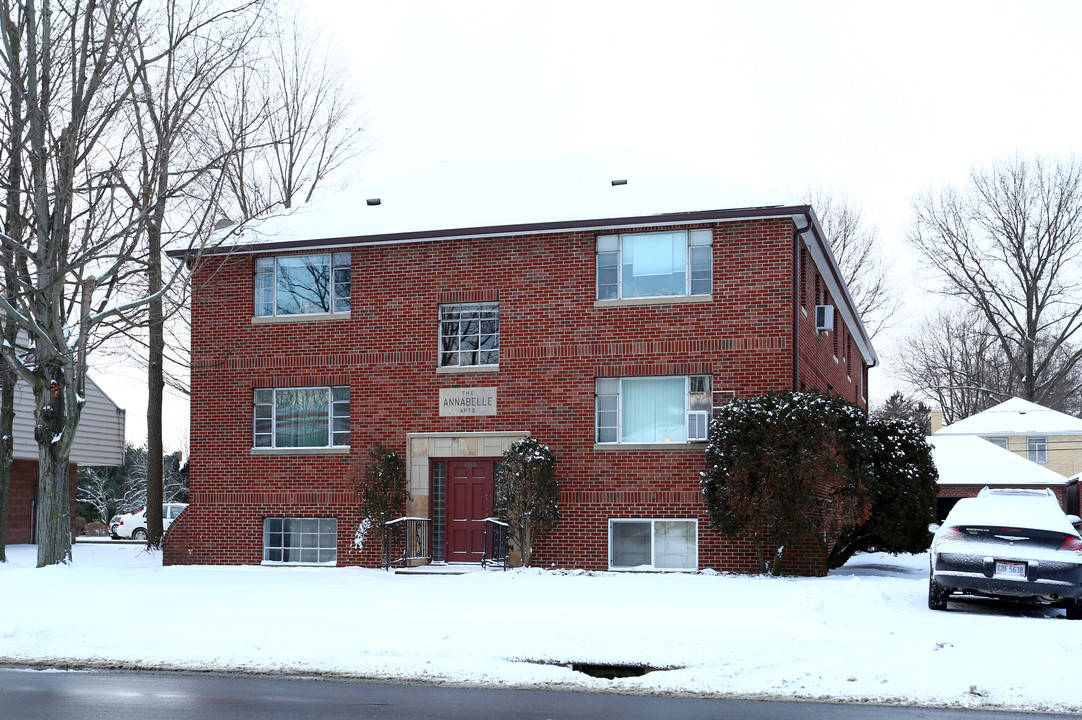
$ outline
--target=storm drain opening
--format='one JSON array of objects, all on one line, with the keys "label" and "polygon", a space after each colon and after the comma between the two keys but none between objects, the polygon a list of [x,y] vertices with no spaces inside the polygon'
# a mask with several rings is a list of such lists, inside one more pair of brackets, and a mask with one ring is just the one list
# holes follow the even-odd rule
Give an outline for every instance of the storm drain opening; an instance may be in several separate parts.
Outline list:
[{"label": "storm drain opening", "polygon": [[674,666],[660,667],[643,664],[636,664],[622,663],[618,664],[575,662],[562,662],[546,660],[518,660],[522,662],[527,662],[536,664],[561,666],[589,676],[601,679],[613,679],[639,677],[651,672],[658,671],[681,669],[683,666]]},{"label": "storm drain opening", "polygon": [[571,669],[596,678],[607,679],[612,679],[642,676],[658,668],[640,665],[621,665],[586,663],[571,663]]}]

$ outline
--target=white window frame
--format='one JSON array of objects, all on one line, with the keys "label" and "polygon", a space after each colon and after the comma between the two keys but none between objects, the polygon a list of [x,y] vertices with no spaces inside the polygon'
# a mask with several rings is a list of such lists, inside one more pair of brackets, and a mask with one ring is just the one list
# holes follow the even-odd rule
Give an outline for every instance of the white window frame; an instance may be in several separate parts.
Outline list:
[{"label": "white window frame", "polygon": [[[291,255],[257,257],[254,262],[253,297],[253,313],[256,318],[293,318],[316,317],[330,315],[349,315],[351,308],[352,279],[351,274],[351,257],[349,252],[337,252],[333,253],[314,253]],[[277,296],[279,264],[280,260],[295,260],[316,257],[327,258],[329,273],[328,301],[330,306],[327,310],[313,313],[279,313]]]},{"label": "white window frame", "polygon": [[[595,301],[614,301],[632,299],[645,299],[661,297],[679,297],[708,296],[712,295],[713,273],[713,228],[697,228],[699,229],[598,235],[596,239],[595,252]],[[685,283],[684,292],[665,295],[624,295],[623,260],[625,241],[635,237],[670,235],[679,233],[684,234]],[[611,273],[615,262],[615,276]],[[705,254],[706,260],[701,259]]]},{"label": "white window frame", "polygon": [[[277,516],[263,518],[262,553],[262,565],[288,566],[325,566],[332,567],[337,565],[337,518],[286,517]],[[316,529],[314,533],[300,530],[288,532],[289,536],[299,536],[298,544],[285,545],[284,540],[286,534],[284,530],[274,533],[272,521],[307,522],[316,522]],[[274,550],[283,553],[287,548],[292,551],[315,551],[316,560],[279,560],[269,559]],[[269,541],[275,533],[282,536],[282,542],[270,546]],[[332,555],[329,560],[319,560],[319,556],[328,554]],[[324,531],[324,525],[332,523],[331,529]],[[314,545],[311,540],[306,541],[305,537],[314,537]]]},{"label": "white window frame", "polygon": [[[438,309],[437,360],[439,368],[494,368],[499,366],[500,334],[499,301],[485,301],[483,302],[449,303],[440,304]],[[463,335],[461,331],[461,320],[445,320],[445,312],[456,308],[460,314],[464,308],[471,308],[479,314],[487,312],[494,314],[495,318],[487,318],[489,322],[495,321],[495,333],[481,333],[481,324],[487,320],[477,317],[478,333],[469,333],[469,337],[477,337],[477,349],[463,351],[461,345]],[[455,322],[459,324],[459,332],[453,336],[444,334],[445,323]],[[477,363],[462,363],[462,352],[476,352]],[[453,337],[457,340],[456,351],[444,350],[444,339]],[[480,363],[481,353],[496,353],[496,362]],[[444,364],[444,352],[454,352],[458,358],[458,362]],[[485,337],[494,338],[494,346],[482,350],[481,346]]]},{"label": "white window frame", "polygon": [[[623,412],[624,382],[628,380],[684,378],[685,383],[684,399],[685,425],[686,440],[681,441],[672,441],[671,444],[677,446],[708,441],[709,426],[712,415],[712,376],[705,374],[693,375],[608,377],[595,379],[595,414],[594,433],[595,443],[601,445],[631,445],[654,444],[623,440],[622,416]],[[615,418],[616,425],[601,425],[603,413],[613,413],[612,409],[602,410],[602,397],[612,397],[616,396]],[[618,393],[601,393],[600,381],[617,381]],[[607,429],[616,428],[616,440],[601,440],[601,432],[603,428]],[[706,409],[702,407],[700,398],[700,407],[693,408],[693,394],[706,396]],[[696,381],[700,381],[702,385],[696,389]]]},{"label": "white window frame", "polygon": [[986,438],[987,441],[998,447],[1004,450],[1009,450],[1009,438],[1006,436],[991,436]]},{"label": "white window frame", "polygon": [[1048,464],[1048,441],[1047,437],[1026,437],[1027,459],[1036,463],[1044,464]]},{"label": "white window frame", "polygon": [[[326,448],[349,448],[350,402],[350,386],[295,386],[291,387],[257,388],[253,389],[252,439],[254,449],[303,449]],[[316,446],[277,446],[278,403],[277,398],[278,392],[289,390],[326,390],[328,394],[327,420],[328,444]],[[270,431],[259,432],[259,420],[267,418],[259,414],[262,407],[270,407]],[[260,394],[270,392],[271,403],[261,399]],[[344,422],[345,430],[336,430],[336,420]],[[260,444],[260,438],[269,436],[270,444]],[[338,427],[342,427],[343,423],[337,422]],[[341,399],[344,393],[345,399]]]},{"label": "white window frame", "polygon": [[[694,518],[609,518],[608,523],[608,567],[611,571],[634,572],[696,572],[698,568],[698,546],[699,542],[698,531],[698,520]],[[660,522],[678,522],[691,523],[694,529],[693,560],[691,567],[673,568],[656,567],[656,538],[655,525]],[[650,566],[619,566],[613,565],[613,525],[622,523],[650,523]]]}]

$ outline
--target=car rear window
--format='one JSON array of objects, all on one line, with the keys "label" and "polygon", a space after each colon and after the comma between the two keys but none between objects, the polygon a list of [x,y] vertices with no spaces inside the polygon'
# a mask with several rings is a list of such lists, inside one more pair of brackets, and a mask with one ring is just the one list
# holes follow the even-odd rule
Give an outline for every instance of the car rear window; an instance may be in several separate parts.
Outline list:
[{"label": "car rear window", "polygon": [[982,525],[972,525],[955,526],[958,531],[962,533],[964,539],[982,540],[987,542],[1008,544],[1013,543],[1034,547],[1058,549],[1068,535],[1062,533],[1048,530]]}]

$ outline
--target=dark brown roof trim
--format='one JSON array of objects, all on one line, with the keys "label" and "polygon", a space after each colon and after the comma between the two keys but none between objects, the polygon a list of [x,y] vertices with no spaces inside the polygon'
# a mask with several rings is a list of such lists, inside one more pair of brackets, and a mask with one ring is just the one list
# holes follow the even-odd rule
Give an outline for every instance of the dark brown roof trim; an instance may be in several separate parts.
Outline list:
[{"label": "dark brown roof trim", "polygon": [[249,254],[342,246],[505,235],[542,233],[551,231],[651,225],[682,224],[711,221],[771,217],[790,217],[795,214],[806,214],[810,208],[806,205],[702,211],[568,221],[556,221],[395,233],[259,243],[243,243],[196,250],[170,250],[166,253],[169,257],[181,259],[194,254],[212,255]]}]

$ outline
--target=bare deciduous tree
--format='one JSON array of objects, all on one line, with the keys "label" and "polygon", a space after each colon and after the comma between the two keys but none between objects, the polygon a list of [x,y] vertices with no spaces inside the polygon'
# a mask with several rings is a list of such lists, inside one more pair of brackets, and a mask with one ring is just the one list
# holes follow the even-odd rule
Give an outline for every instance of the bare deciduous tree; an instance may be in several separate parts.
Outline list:
[{"label": "bare deciduous tree", "polygon": [[894,325],[901,307],[901,296],[893,277],[893,263],[884,255],[877,227],[866,223],[859,207],[847,195],[834,195],[822,189],[814,189],[808,192],[809,198],[822,227],[864,324],[871,336]]},{"label": "bare deciduous tree", "polygon": [[2,72],[6,81],[17,84],[19,106],[6,108],[21,115],[5,124],[20,131],[6,140],[21,149],[19,196],[9,201],[8,212],[18,212],[25,236],[3,235],[5,279],[15,279],[0,300],[4,313],[29,340],[27,353],[4,343],[3,358],[31,388],[35,398],[35,438],[39,445],[39,497],[38,566],[69,561],[71,549],[71,522],[68,489],[68,458],[83,404],[87,353],[118,310],[114,302],[128,270],[126,259],[133,255],[130,231],[135,219],[133,208],[117,201],[112,167],[97,156],[100,141],[132,90],[119,73],[125,47],[136,29],[139,3],[115,0],[85,6],[72,1],[27,0],[0,4],[3,44]]},{"label": "bare deciduous tree", "polygon": [[[1016,157],[972,170],[966,186],[925,191],[914,203],[915,221],[907,239],[940,281],[937,292],[975,310],[981,324],[971,331],[981,337],[978,349],[1005,362],[1006,382],[999,386],[1025,399],[1054,408],[1077,406],[1079,362],[1082,358],[1082,163],[1076,158],[1050,159]],[[960,379],[964,372],[951,370],[953,379]],[[965,332],[955,324],[955,334]],[[969,406],[957,406],[963,413]]]},{"label": "bare deciduous tree", "polygon": [[147,186],[133,188],[126,173],[133,143],[130,120],[133,101],[147,101],[141,80],[187,41],[204,32],[216,20],[213,12],[152,47],[139,42],[147,21],[139,0],[103,0],[92,3],[63,0],[24,0],[0,4],[3,46],[0,73],[16,86],[3,125],[11,148],[4,174],[18,193],[8,199],[7,214],[16,213],[21,234],[0,234],[6,293],[0,295],[0,307],[27,340],[23,350],[14,343],[3,343],[2,356],[35,395],[35,438],[39,445],[38,566],[68,562],[71,550],[68,470],[71,444],[81,415],[88,355],[116,333],[126,331],[150,303],[161,297],[169,282],[142,292],[149,255],[142,236],[154,219]]},{"label": "bare deciduous tree", "polygon": [[311,199],[317,187],[365,149],[360,98],[351,80],[344,53],[317,30],[307,25],[298,12],[276,17],[268,34],[274,39],[269,46],[253,47],[250,66],[256,69],[237,78],[239,90],[233,102],[221,104],[219,128],[251,125],[256,119],[262,131],[250,137],[228,168],[229,181],[236,206],[229,213],[234,223],[263,215],[280,206],[287,209]]},{"label": "bare deciduous tree", "polygon": [[1012,376],[1009,368],[999,351],[994,335],[975,311],[961,312],[944,310],[923,322],[905,341],[901,350],[901,375],[910,386],[937,402],[942,409],[945,425],[982,411],[1010,397],[1013,393]]},{"label": "bare deciduous tree", "polygon": [[[233,127],[231,142],[216,147],[200,140],[218,89],[234,73],[246,48],[256,36],[263,0],[248,0],[229,7],[210,0],[167,0],[146,13],[129,51],[136,89],[128,108],[135,149],[127,190],[139,213],[138,232],[146,245],[146,327],[148,384],[147,435],[148,453],[153,458],[163,457],[162,424],[166,304],[162,266],[163,243],[171,239],[187,245],[202,245],[211,231],[225,167],[251,127]],[[164,530],[160,510],[164,497],[161,462],[150,462],[147,475],[148,546],[159,547]]]}]

